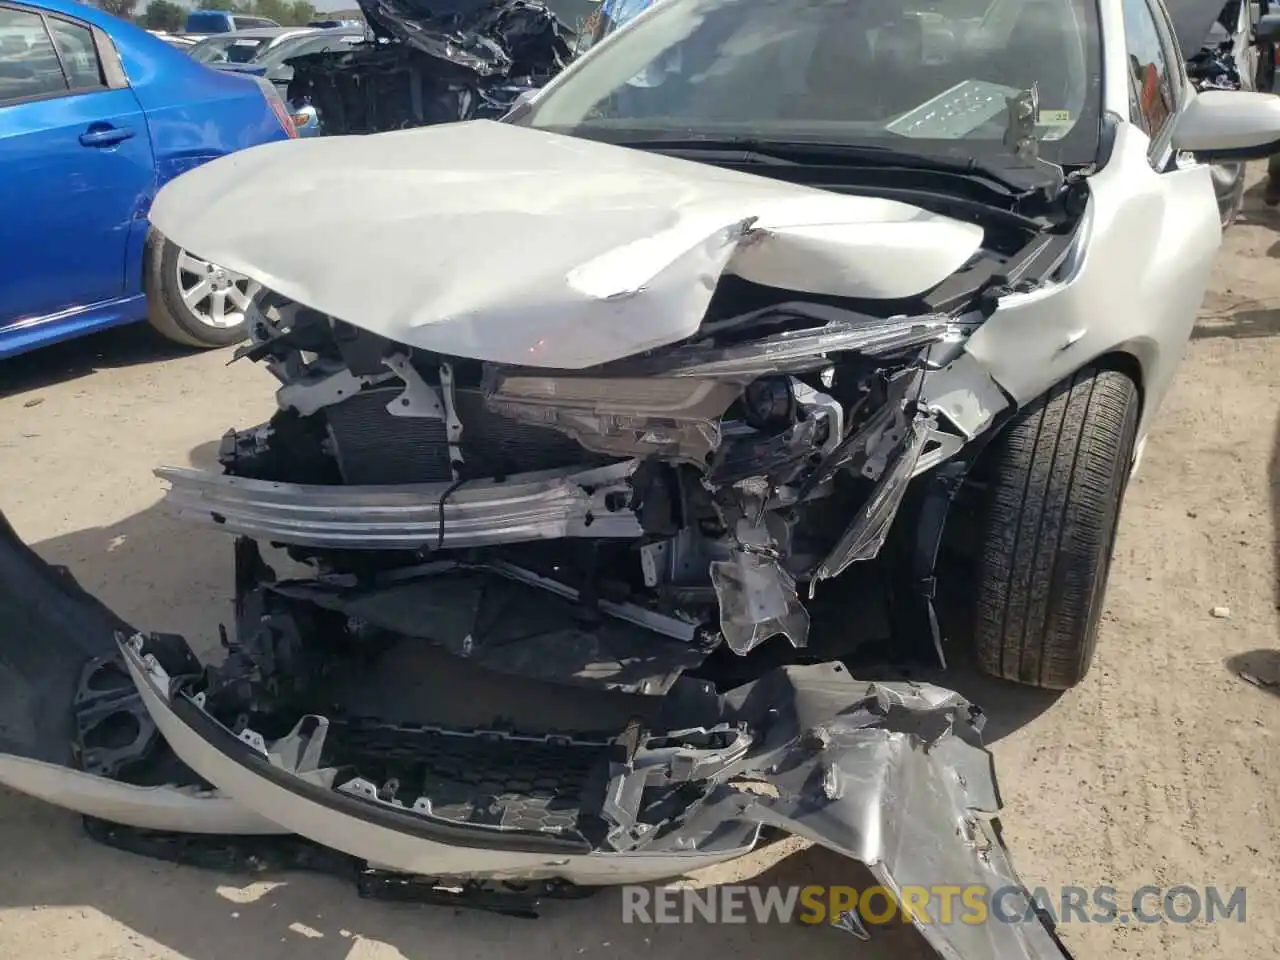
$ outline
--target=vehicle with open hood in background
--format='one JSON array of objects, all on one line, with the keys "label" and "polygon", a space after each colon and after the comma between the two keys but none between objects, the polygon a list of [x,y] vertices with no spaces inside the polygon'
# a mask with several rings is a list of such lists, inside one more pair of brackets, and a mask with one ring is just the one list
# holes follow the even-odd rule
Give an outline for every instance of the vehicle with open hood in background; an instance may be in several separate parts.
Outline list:
[{"label": "vehicle with open hood in background", "polygon": [[349,49],[296,56],[288,64],[294,73],[288,88],[289,103],[307,109],[318,123],[307,128],[333,134],[372,133],[477,118],[498,118],[508,111],[519,97],[545,85],[572,60],[577,37],[558,11],[574,16],[581,5],[567,0],[547,5],[531,0],[460,0],[444,7],[419,0],[382,0],[362,6],[372,40]]},{"label": "vehicle with open hood in background", "polygon": [[[234,545],[234,616],[221,663],[199,664],[186,640],[125,625],[8,533],[0,539],[0,611],[12,697],[0,705],[0,783],[86,814],[96,837],[129,849],[214,863],[301,863],[357,873],[364,892],[507,907],[515,893],[567,895],[583,886],[648,881],[735,858],[780,829],[864,862],[883,886],[922,885],[934,898],[912,919],[939,957],[1060,958],[1067,952],[1024,897],[992,819],[998,798],[977,708],[945,688],[862,672],[886,657],[946,665],[971,654],[990,675],[1057,691],[1082,681],[1092,661],[1123,493],[1188,339],[1222,235],[1209,162],[1267,155],[1280,145],[1280,101],[1262,94],[1194,89],[1167,9],[1155,0],[998,0],[983,12],[964,0],[665,0],[604,40],[505,119],[260,147],[188,173],[160,192],[151,219],[178,242],[261,283],[238,362],[259,363],[275,380],[276,413],[222,438],[219,470],[160,467],[171,510]],[[971,924],[940,909],[938,884],[1012,889],[1008,923]],[[958,42],[924,50],[922,14],[966,21]]]}]

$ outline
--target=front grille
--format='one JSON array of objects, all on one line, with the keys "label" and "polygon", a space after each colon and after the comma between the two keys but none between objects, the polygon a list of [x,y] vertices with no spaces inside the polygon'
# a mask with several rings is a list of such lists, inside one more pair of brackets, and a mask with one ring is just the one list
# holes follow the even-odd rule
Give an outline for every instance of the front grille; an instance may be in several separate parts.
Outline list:
[{"label": "front grille", "polygon": [[409,808],[420,796],[431,800],[432,815],[455,822],[579,838],[591,830],[589,810],[597,808],[605,785],[611,747],[606,743],[525,739],[494,734],[480,735],[389,725],[363,717],[333,722],[323,763],[356,769],[361,776],[392,789],[388,792]]},{"label": "front grille", "polygon": [[[365,391],[325,410],[343,481],[347,484],[386,484],[447,482],[452,478],[444,422],[431,418],[395,417],[385,409],[402,392],[400,387],[382,387]],[[575,440],[553,429],[523,424],[488,411],[480,388],[455,388],[456,413],[463,426],[462,449],[465,477],[491,477],[580,465],[586,468],[609,460],[584,450]]]}]

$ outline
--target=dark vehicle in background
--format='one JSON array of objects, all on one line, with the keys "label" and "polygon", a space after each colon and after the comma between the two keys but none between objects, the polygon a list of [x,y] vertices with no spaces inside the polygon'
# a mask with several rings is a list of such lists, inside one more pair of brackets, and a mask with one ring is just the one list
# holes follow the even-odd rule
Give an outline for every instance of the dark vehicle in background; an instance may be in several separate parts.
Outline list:
[{"label": "dark vehicle in background", "polygon": [[244,15],[227,11],[215,10],[196,10],[189,14],[183,31],[188,34],[213,34],[226,33],[254,28],[279,27],[279,23],[269,18]]},{"label": "dark vehicle in background", "polygon": [[577,35],[553,9],[534,0],[461,0],[439,15],[417,0],[363,0],[361,6],[373,40],[347,50],[296,56],[289,61],[294,73],[288,88],[289,103],[308,105],[326,134],[366,134],[476,118],[497,118],[508,112],[522,94],[543,87],[573,59]]},{"label": "dark vehicle in background", "polygon": [[367,34],[363,26],[328,30],[316,30],[292,37],[274,46],[249,63],[236,66],[227,65],[220,68],[262,76],[273,83],[282,96],[290,103],[291,118],[300,138],[320,135],[322,129],[317,110],[306,100],[288,101],[288,89],[294,75],[292,63],[295,58],[317,54],[340,53],[366,41]]}]

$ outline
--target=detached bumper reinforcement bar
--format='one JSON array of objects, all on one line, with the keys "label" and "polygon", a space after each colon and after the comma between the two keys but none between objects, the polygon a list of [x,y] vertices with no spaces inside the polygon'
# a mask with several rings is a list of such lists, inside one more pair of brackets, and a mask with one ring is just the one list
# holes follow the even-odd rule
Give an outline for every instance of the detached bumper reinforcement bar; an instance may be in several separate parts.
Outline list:
[{"label": "detached bumper reinforcement bar", "polygon": [[165,500],[179,517],[239,535],[272,542],[335,549],[379,549],[462,548],[567,537],[630,538],[642,533],[632,511],[612,509],[606,492],[619,489],[633,465],[623,464],[586,471],[561,470],[517,475],[500,482],[489,480],[470,481],[459,486],[443,483],[370,486],[306,485],[247,479],[186,468],[161,467],[154,474],[171,485]]}]

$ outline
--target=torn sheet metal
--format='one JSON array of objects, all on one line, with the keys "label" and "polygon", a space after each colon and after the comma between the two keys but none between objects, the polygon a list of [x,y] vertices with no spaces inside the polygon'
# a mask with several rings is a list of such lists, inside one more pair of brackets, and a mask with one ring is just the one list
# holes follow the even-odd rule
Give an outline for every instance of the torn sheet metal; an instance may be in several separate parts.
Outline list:
[{"label": "torn sheet metal", "polygon": [[810,623],[809,613],[798,597],[795,579],[782,567],[790,531],[779,515],[766,513],[765,506],[770,493],[769,485],[757,479],[738,483],[731,502],[724,505],[735,545],[727,559],[710,562],[709,573],[718,600],[721,633],[730,649],[738,655],[745,655],[770,637],[781,634],[796,648],[806,646]]},{"label": "torn sheet metal", "polygon": [[[365,137],[323,137],[245,150],[194,169],[161,190],[151,211],[152,222],[171,240],[257,280],[278,294],[400,343],[435,352],[515,365],[580,369],[673,343],[696,333],[722,272],[804,293],[879,299],[906,298],[933,287],[967,262],[981,244],[983,229],[895,201],[840,195],[693,162],[504,124],[475,121]],[[256,230],[246,212],[283,203],[296,213],[269,231]],[[501,271],[475,271],[476,263],[503,263]]]},{"label": "torn sheet metal", "polygon": [[437,59],[486,77],[556,72],[570,59],[570,49],[563,37],[565,29],[543,4],[520,0],[358,0],[362,13],[376,35],[402,42]]},{"label": "torn sheet metal", "polygon": [[164,501],[179,517],[232,534],[273,542],[342,549],[431,549],[469,547],[570,537],[633,538],[643,533],[632,511],[614,505],[613,493],[629,497],[626,479],[634,464],[586,470],[574,468],[517,475],[503,481],[479,480],[460,485],[450,482],[377,486],[296,484],[256,480],[188,468],[167,467],[156,469],[155,475],[171,484]]},{"label": "torn sheet metal", "polygon": [[977,360],[958,345],[956,351],[940,368],[927,370],[921,388],[920,404],[926,409],[946,419],[968,440],[972,440],[991,426],[996,416],[1009,406],[1008,398],[995,381]]},{"label": "torn sheet metal", "polygon": [[[1033,907],[1032,899],[1013,868],[995,815],[1000,805],[990,754],[981,746],[982,713],[958,694],[929,684],[857,682],[843,675],[840,666],[822,665],[811,668],[790,668],[765,678],[758,686],[794,684],[794,712],[779,725],[796,736],[770,756],[775,762],[765,778],[778,793],[742,792],[737,797],[745,815],[865,863],[881,885],[896,892],[911,885],[931,892],[923,912],[912,920],[938,956],[948,960],[1011,959],[1058,960],[1071,957],[1049,924]],[[1001,908],[1014,922],[966,923],[944,907],[936,889],[940,883],[1010,892]]]}]

